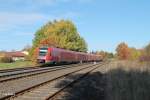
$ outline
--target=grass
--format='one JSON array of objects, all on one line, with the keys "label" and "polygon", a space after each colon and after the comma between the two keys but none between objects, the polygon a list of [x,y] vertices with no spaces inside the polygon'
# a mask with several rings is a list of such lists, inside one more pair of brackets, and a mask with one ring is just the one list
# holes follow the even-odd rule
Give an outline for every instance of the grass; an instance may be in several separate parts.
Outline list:
[{"label": "grass", "polygon": [[106,96],[107,99],[105,100],[150,100],[150,66],[146,64],[142,64],[138,62],[124,61],[120,61],[122,62],[115,62],[115,63],[110,65],[108,71],[106,75],[107,79]]},{"label": "grass", "polygon": [[24,67],[30,67],[35,65],[30,61],[15,61],[17,62],[9,63],[0,63],[0,70],[5,69],[19,68]]}]

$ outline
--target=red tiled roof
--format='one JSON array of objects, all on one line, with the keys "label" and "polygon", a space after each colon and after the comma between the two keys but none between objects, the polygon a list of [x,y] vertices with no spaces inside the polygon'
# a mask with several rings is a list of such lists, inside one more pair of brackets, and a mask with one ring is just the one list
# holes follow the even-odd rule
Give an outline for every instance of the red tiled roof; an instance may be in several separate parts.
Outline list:
[{"label": "red tiled roof", "polygon": [[15,57],[23,57],[27,56],[23,53],[19,51],[15,51],[17,52],[6,52],[7,57],[8,56]]}]

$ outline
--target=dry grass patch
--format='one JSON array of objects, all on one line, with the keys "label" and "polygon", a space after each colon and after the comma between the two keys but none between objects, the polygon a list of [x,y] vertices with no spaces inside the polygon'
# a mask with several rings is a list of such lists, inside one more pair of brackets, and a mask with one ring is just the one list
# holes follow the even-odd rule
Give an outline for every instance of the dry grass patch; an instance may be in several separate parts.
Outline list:
[{"label": "dry grass patch", "polygon": [[150,100],[150,66],[146,65],[148,64],[137,63],[139,62],[123,61],[118,61],[120,62],[115,62],[110,65],[107,73],[106,72],[107,82],[106,92],[107,94],[107,100]]}]

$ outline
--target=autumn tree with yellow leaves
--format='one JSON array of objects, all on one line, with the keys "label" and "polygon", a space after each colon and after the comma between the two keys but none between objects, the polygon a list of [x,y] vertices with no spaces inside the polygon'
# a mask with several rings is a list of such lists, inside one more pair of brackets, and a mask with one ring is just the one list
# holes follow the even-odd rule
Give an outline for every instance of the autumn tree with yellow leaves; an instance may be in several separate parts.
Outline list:
[{"label": "autumn tree with yellow leaves", "polygon": [[119,44],[116,49],[117,54],[117,58],[121,60],[139,60],[142,54],[142,51],[138,49],[131,47],[127,47],[129,46],[125,43],[123,42]]},{"label": "autumn tree with yellow leaves", "polygon": [[118,59],[122,60],[126,60],[129,59],[130,55],[130,49],[127,44],[123,42],[124,43],[120,43],[117,48],[116,50]]},{"label": "autumn tree with yellow leaves", "polygon": [[32,48],[30,52],[31,58],[36,58],[36,48],[43,46],[47,46],[52,47],[50,46],[66,49],[76,51],[83,52],[87,52],[87,45],[85,41],[79,34],[76,27],[75,26],[71,21],[67,20],[62,20],[56,21],[56,20],[52,22],[50,22],[40,28],[35,34],[35,38],[33,40],[33,44]]}]

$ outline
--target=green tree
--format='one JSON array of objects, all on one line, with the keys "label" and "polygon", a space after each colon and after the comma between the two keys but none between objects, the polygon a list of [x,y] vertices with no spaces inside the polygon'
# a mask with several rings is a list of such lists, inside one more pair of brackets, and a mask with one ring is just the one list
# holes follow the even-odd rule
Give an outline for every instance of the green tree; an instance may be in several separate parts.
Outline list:
[{"label": "green tree", "polygon": [[141,55],[141,51],[136,49],[137,48],[130,48],[130,55],[129,59],[132,60],[138,60],[139,59]]},{"label": "green tree", "polygon": [[114,57],[113,53],[111,53],[104,51],[96,51],[98,52],[94,53],[99,55],[104,59],[110,59]]},{"label": "green tree", "polygon": [[144,49],[144,55],[149,56],[150,56],[150,44],[148,44]]},{"label": "green tree", "polygon": [[58,21],[54,20],[56,21],[50,22],[40,28],[35,34],[35,38],[33,40],[33,44],[30,54],[35,58],[33,55],[36,55],[34,54],[35,52],[37,47],[44,46],[51,46],[55,47],[62,48],[75,51],[86,52],[87,50],[87,45],[85,41],[79,34],[77,31],[77,29],[73,23],[71,21],[67,20],[62,20]]}]

